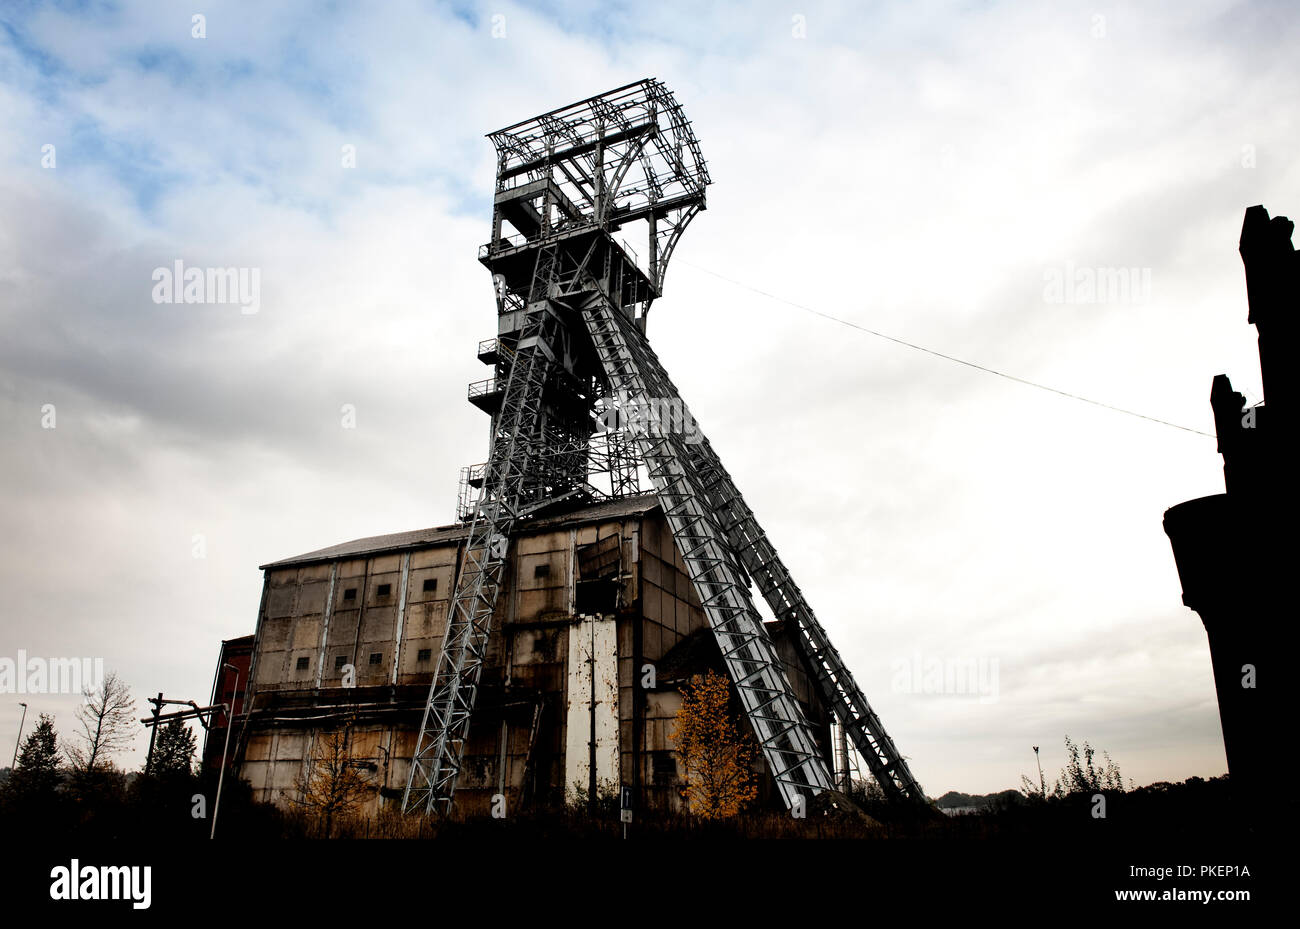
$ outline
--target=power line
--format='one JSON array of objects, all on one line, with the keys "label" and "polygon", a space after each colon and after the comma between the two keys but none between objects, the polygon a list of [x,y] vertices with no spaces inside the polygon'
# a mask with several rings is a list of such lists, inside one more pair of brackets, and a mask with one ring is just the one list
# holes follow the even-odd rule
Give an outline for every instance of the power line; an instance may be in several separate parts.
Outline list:
[{"label": "power line", "polygon": [[1217,438],[1213,434],[1119,407],[1013,375],[917,344],[795,302],[717,273],[678,256],[677,261],[731,284],[829,320],[905,347],[1018,383],[1109,410],[1210,438]]}]

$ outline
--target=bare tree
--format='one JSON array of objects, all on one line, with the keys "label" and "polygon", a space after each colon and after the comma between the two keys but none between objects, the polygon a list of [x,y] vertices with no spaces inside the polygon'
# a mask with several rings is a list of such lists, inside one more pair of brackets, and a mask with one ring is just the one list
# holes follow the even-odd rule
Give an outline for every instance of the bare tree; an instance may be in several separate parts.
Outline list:
[{"label": "bare tree", "polygon": [[97,690],[84,690],[85,703],[77,709],[76,716],[82,728],[77,737],[84,744],[70,746],[65,749],[72,771],[76,774],[91,774],[108,768],[114,755],[119,754],[129,747],[135,731],[135,702],[126,683],[110,670]]}]

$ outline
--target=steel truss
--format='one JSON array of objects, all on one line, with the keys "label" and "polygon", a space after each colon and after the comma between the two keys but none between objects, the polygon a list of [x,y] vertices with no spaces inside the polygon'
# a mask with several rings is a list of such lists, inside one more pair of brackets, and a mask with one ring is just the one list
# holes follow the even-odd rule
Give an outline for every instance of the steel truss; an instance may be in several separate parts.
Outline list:
[{"label": "steel truss", "polygon": [[[475,509],[442,644],[404,796],[403,810],[448,811],[455,787],[491,631],[491,623],[503,578],[510,531],[521,516],[545,501],[546,488],[536,481],[534,446],[541,423],[544,389],[553,374],[549,347],[561,326],[548,300],[542,299],[527,306],[522,332],[512,359],[500,414],[496,418],[490,458],[485,469],[481,496]],[[539,260],[539,274],[550,274],[549,267]]]},{"label": "steel truss", "polygon": [[[690,435],[661,422],[630,429],[610,422],[632,405],[668,402],[684,413],[681,397],[644,337],[646,312],[660,294],[669,259],[685,227],[704,207],[709,176],[694,133],[672,94],[659,82],[646,79],[490,134],[499,156],[491,241],[479,252],[497,287],[498,337],[479,343],[479,358],[496,369],[494,377],[470,386],[469,399],[492,416],[489,461],[464,470],[458,511],[469,530],[403,802],[406,811],[450,811],[503,579],[510,536],[520,523],[560,504],[640,493],[642,473],[651,481],[771,774],[787,807],[833,786],[828,766],[750,594],[751,578],[777,618],[793,624],[796,645],[825,699],[889,796],[924,802],[924,795],[714,451],[692,421]],[[643,229],[648,253],[645,262],[614,232]]]},{"label": "steel truss", "polygon": [[[798,705],[774,647],[751,600],[748,586],[695,469],[684,436],[670,428],[637,431],[637,443],[680,551],[765,758],[787,807],[830,787],[832,782],[811,730]],[[613,309],[605,295],[597,293],[582,307],[582,316],[612,386],[632,396],[664,398],[671,386],[660,364],[646,351],[648,344],[624,316]]]},{"label": "steel truss", "polygon": [[[690,470],[697,476],[712,510],[717,514],[729,549],[735,554],[746,574],[753,579],[776,619],[793,621],[798,633],[799,649],[816,679],[823,698],[834,711],[885,793],[892,798],[926,801],[921,788],[845,664],[709,442],[696,423],[695,442],[684,443]],[[653,396],[682,403],[681,397],[647,340],[639,334],[626,336],[636,344],[644,366],[656,372]]]}]

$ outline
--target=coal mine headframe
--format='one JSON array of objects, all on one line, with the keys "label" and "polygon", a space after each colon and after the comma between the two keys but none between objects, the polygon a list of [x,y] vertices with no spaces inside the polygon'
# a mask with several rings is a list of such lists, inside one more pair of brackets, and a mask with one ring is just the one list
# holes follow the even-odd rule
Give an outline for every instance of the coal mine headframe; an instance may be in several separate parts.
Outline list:
[{"label": "coal mine headframe", "polygon": [[662,291],[669,262],[686,226],[705,207],[709,173],[692,125],[671,92],[659,81],[647,78],[489,133],[498,158],[491,235],[478,257],[491,273],[497,303],[497,336],[479,344],[478,355],[494,375],[469,387],[469,400],[492,417],[488,460],[463,472],[460,520],[467,527],[443,635],[401,805],[407,812],[448,812],[464,766],[465,749],[513,546],[532,526],[570,510],[639,495],[648,480],[780,797],[789,809],[834,786],[826,752],[800,705],[776,645],[750,593],[754,584],[793,644],[821,703],[832,713],[888,797],[924,805],[925,795],[705,435],[698,428],[646,337],[647,312]]}]

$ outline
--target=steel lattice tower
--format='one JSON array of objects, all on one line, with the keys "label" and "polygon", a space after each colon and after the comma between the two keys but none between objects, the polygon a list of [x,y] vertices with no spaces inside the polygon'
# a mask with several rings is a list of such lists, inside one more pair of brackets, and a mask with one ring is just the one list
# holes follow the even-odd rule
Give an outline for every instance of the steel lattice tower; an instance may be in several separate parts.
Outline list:
[{"label": "steel lattice tower", "polygon": [[[498,304],[498,337],[479,344],[478,357],[495,368],[493,378],[470,385],[469,399],[492,416],[489,461],[462,474],[461,518],[469,523],[469,534],[404,798],[405,811],[449,811],[515,525],[555,506],[639,493],[641,473],[651,481],[770,771],[787,806],[832,787],[832,780],[750,594],[754,582],[777,618],[793,621],[800,649],[823,695],[888,796],[924,803],[923,793],[709,443],[700,433],[683,434],[681,397],[644,336],[649,305],[660,295],[668,262],[687,224],[704,206],[709,174],[690,123],[671,93],[658,80],[646,79],[490,133],[498,158],[491,241],[480,250],[479,260],[492,272]],[[635,234],[647,251],[642,261],[622,237]]]}]

